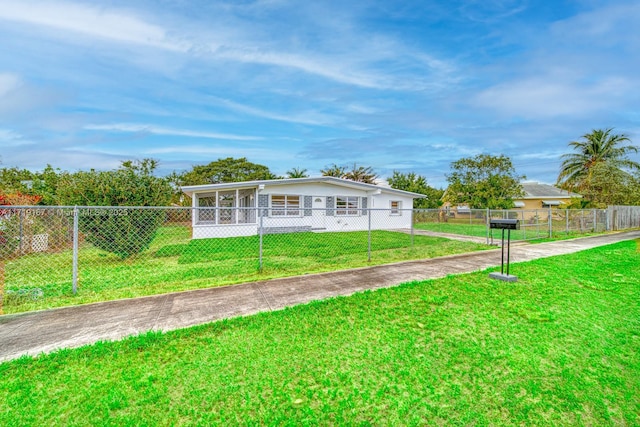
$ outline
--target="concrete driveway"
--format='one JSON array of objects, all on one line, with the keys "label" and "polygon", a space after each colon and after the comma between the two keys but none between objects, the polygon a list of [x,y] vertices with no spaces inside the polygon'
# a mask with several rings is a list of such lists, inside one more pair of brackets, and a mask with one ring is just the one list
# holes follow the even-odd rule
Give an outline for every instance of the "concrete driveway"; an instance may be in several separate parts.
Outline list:
[{"label": "concrete driveway", "polygon": [[[214,288],[107,302],[28,313],[0,316],[0,361],[15,359],[23,355],[35,355],[67,347],[76,347],[104,340],[114,340],[152,330],[167,331],[232,317],[279,309],[308,302],[367,290],[394,286],[405,282],[438,278],[451,274],[467,273],[499,265],[502,252],[498,249],[474,253],[318,274],[293,277]],[[518,245],[511,248],[511,262],[519,262],[580,251],[625,240],[640,239],[640,231],[619,233],[532,245]]]}]

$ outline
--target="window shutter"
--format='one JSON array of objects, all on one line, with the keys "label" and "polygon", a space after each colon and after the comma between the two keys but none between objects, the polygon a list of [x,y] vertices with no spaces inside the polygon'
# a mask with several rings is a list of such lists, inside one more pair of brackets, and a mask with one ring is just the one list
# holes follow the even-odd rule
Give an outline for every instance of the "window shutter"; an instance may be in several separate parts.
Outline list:
[{"label": "window shutter", "polygon": [[304,216],[312,216],[312,196],[304,196]]},{"label": "window shutter", "polygon": [[365,216],[368,214],[368,208],[367,210],[368,204],[368,198],[366,197],[362,197],[361,199],[362,215]]},{"label": "window shutter", "polygon": [[259,194],[258,197],[258,206],[260,209],[260,216],[268,216],[269,199],[269,195],[263,194]]},{"label": "window shutter", "polygon": [[335,198],[332,196],[327,196],[326,199],[326,205],[327,209],[326,212],[326,216],[334,216]]}]

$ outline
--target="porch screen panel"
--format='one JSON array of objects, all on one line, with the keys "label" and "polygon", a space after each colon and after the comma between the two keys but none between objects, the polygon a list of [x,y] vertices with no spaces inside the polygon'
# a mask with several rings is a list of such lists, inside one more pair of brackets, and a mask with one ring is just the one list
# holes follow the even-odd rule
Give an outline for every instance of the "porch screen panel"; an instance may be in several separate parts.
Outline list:
[{"label": "porch screen panel", "polygon": [[236,192],[235,190],[231,191],[222,191],[218,192],[219,212],[218,224],[235,224],[236,222]]},{"label": "porch screen panel", "polygon": [[203,222],[210,223],[216,223],[216,192],[211,194],[198,195],[197,198],[198,203],[196,204],[201,208],[197,210],[198,214],[197,221],[199,223]]},{"label": "porch screen panel", "polygon": [[238,224],[256,223],[255,196],[254,190],[250,189],[245,189],[238,192],[238,203],[239,208],[238,213]]}]

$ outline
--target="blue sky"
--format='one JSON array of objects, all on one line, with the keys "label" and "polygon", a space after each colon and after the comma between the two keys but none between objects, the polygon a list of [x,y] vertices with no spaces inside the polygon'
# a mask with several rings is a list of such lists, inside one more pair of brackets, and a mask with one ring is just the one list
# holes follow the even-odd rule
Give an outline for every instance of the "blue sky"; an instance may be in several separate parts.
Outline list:
[{"label": "blue sky", "polygon": [[40,170],[48,163],[66,170],[115,168],[121,160],[151,157],[161,161],[161,172],[180,171],[224,157],[245,157],[282,175],[292,167],[307,168],[313,177],[330,163],[371,165],[383,178],[396,170],[422,174],[434,186],[445,187],[451,161],[481,153],[510,155],[518,173],[541,182],[555,183],[562,154],[568,152],[567,143],[596,128],[613,127],[640,146],[640,1],[487,0],[469,1],[442,0],[318,1],[260,0],[255,1],[113,0],[99,2],[0,0],[0,158],[3,165]]}]

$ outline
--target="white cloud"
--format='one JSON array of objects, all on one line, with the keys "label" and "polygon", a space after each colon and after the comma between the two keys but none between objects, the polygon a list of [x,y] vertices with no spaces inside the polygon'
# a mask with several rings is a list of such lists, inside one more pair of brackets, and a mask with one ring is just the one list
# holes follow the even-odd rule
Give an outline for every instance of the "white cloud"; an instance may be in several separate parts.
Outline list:
[{"label": "white cloud", "polygon": [[148,23],[124,11],[109,11],[105,8],[67,2],[53,1],[29,1],[23,0],[18,2],[10,1],[0,1],[0,19],[35,25],[39,25],[65,31],[69,31],[82,34],[86,36],[97,37],[122,42],[152,46],[164,49],[182,51],[188,49],[188,45],[169,39],[166,32],[162,27]]},{"label": "white cloud", "polygon": [[294,123],[313,125],[326,125],[334,123],[339,119],[333,116],[321,113],[310,111],[294,114],[280,114],[240,103],[226,99],[211,97],[216,101],[234,111],[258,117],[285,122]]},{"label": "white cloud", "polygon": [[466,0],[458,10],[470,20],[485,23],[493,23],[523,12],[527,9],[527,2],[522,2],[522,0]]},{"label": "white cloud", "polygon": [[[325,45],[313,52],[279,37],[261,38],[254,21],[229,16],[233,26],[224,20],[225,15],[211,18],[215,25],[215,31],[195,24],[193,28],[184,29],[184,23],[164,20],[166,25],[155,24],[129,10],[61,1],[38,1],[28,0],[19,2],[0,0],[0,20],[4,20],[47,27],[58,31],[74,33],[93,38],[125,44],[132,44],[183,53],[193,58],[227,61],[292,69],[340,83],[365,88],[403,90],[420,90],[443,87],[445,81],[449,82],[449,76],[445,76],[452,68],[450,64],[421,52],[414,52],[398,41],[377,35],[373,36],[367,31],[350,30],[344,37],[352,42],[345,45]],[[388,61],[399,64],[396,69],[421,69],[419,73],[408,72],[392,74],[380,71],[377,65],[380,61]],[[128,59],[133,62],[140,61],[138,55]],[[74,43],[84,40],[66,37]]]},{"label": "white cloud", "polygon": [[530,119],[535,118],[548,118],[556,116],[580,116],[608,109],[619,101],[620,96],[632,90],[636,84],[625,79],[613,77],[592,83],[576,82],[565,79],[555,79],[549,75],[544,78],[525,78],[491,87],[479,93],[474,100],[477,105],[490,108],[510,116],[518,116]]},{"label": "white cloud", "polygon": [[328,57],[322,59],[315,58],[311,55],[302,55],[290,53],[273,51],[262,51],[255,49],[234,48],[215,51],[215,56],[227,59],[255,64],[270,65],[297,69],[307,73],[320,76],[341,83],[368,88],[387,89],[391,88],[406,89],[408,85],[399,81],[392,82],[387,76],[371,74],[361,71],[349,71],[336,64],[349,63],[348,58]]},{"label": "white cloud", "polygon": [[177,129],[169,128],[148,124],[122,123],[99,125],[93,124],[87,125],[83,128],[89,130],[138,133],[146,133],[160,135],[182,136],[198,138],[245,141],[254,141],[264,139],[261,137],[240,135],[220,133],[210,132],[195,131],[183,129]]},{"label": "white cloud", "polygon": [[626,44],[637,46],[640,41],[640,34],[636,31],[638,19],[640,19],[640,3],[631,1],[617,4],[613,3],[590,11],[578,14],[567,19],[556,22],[551,27],[551,33],[560,41],[570,44],[576,42],[580,44],[591,43],[602,43],[607,45],[616,44]]}]

